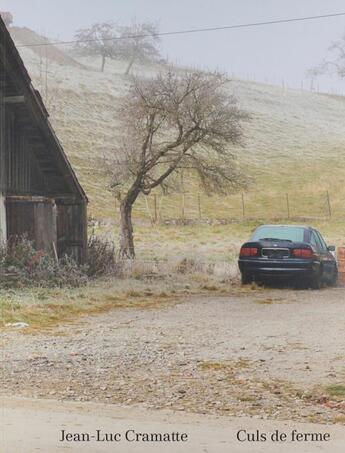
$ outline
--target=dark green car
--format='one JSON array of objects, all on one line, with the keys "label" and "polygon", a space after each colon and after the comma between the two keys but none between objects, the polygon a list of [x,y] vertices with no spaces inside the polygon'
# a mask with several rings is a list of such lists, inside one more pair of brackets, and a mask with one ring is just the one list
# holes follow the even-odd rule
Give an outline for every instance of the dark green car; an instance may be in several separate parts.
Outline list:
[{"label": "dark green car", "polygon": [[319,289],[323,284],[336,285],[338,272],[336,259],[333,254],[335,246],[327,246],[321,234],[315,229],[311,227],[287,225],[262,225],[255,230],[249,241],[242,245],[238,262],[243,285],[255,281],[262,281],[269,282],[275,280],[283,280],[301,283],[305,286]]}]

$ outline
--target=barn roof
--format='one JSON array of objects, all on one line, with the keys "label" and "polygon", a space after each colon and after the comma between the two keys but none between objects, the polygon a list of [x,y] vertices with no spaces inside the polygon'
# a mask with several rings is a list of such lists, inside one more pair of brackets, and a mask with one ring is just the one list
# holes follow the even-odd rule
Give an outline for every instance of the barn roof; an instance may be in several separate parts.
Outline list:
[{"label": "barn roof", "polygon": [[31,79],[26,69],[23,61],[0,15],[0,89],[3,88],[7,96],[10,96],[14,99],[23,98],[24,102],[16,107],[20,121],[21,126],[27,128],[30,133],[31,144],[35,149],[35,155],[43,173],[56,194],[66,193],[66,187],[69,193],[78,198],[87,201],[87,197],[77,178],[71,165],[53,129],[49,120],[49,115],[39,92],[33,87]]}]

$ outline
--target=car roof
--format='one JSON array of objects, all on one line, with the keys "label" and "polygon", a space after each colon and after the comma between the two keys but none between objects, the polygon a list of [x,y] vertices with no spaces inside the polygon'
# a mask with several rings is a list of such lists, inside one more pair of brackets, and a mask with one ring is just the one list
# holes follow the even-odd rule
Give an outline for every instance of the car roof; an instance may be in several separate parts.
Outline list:
[{"label": "car roof", "polygon": [[293,228],[301,228],[306,229],[313,230],[316,229],[310,226],[302,225],[297,225],[289,224],[291,225],[275,224],[261,224],[263,225],[260,225],[256,228],[265,227],[270,227]]}]

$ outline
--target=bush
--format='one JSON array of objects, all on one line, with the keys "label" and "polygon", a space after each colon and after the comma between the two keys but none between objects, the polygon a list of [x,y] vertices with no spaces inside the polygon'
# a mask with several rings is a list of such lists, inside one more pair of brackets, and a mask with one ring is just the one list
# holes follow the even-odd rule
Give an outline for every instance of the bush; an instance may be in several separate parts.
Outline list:
[{"label": "bush", "polygon": [[65,286],[76,287],[87,282],[89,277],[98,277],[106,275],[119,275],[122,267],[116,259],[115,249],[112,243],[96,236],[92,234],[88,241],[87,261],[84,265],[80,266],[71,258],[66,256],[57,261],[52,255],[42,250],[38,251],[36,250],[32,241],[28,240],[25,236],[13,238],[7,245],[0,246],[0,288],[20,287],[29,286],[60,287]]},{"label": "bush", "polygon": [[115,248],[113,243],[101,238],[91,234],[88,241],[87,259],[86,266],[86,272],[89,277],[96,277],[104,275],[118,275],[121,270],[120,262],[117,261],[116,258]]},{"label": "bush", "polygon": [[48,287],[65,286],[76,287],[86,282],[87,278],[83,267],[78,266],[73,259],[66,257],[57,261],[49,254],[41,250],[37,251],[34,247],[33,243],[25,237],[18,237],[12,239],[8,244],[0,247],[0,287],[4,288],[30,286],[44,286]]},{"label": "bush", "polygon": [[211,263],[206,263],[192,257],[184,257],[176,263],[175,267],[175,271],[180,274],[206,273],[210,275],[214,273],[214,265]]}]

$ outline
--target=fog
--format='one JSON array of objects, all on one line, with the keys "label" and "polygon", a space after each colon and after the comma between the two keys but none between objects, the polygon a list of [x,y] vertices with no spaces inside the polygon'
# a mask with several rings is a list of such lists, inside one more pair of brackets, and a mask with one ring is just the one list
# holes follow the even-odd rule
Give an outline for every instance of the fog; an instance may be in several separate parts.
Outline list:
[{"label": "fog", "polygon": [[[336,77],[324,76],[312,81],[306,75],[308,69],[318,64],[327,54],[327,50],[331,42],[339,38],[345,31],[345,16],[308,21],[267,26],[163,37],[161,45],[161,50],[164,57],[177,64],[220,70],[228,72],[235,77],[298,88],[310,89],[312,84],[314,89],[345,94],[345,80],[340,80]],[[165,32],[195,28],[212,27],[279,19],[345,12],[345,5],[343,0],[279,0],[177,0],[170,2],[159,0],[100,0],[96,1],[80,0],[60,0],[55,2],[44,0],[0,0],[0,10],[13,12],[15,25],[28,27],[53,39],[71,39],[76,30],[96,22],[113,21],[123,25],[134,19],[138,21],[150,20],[158,23],[161,31]]]}]

